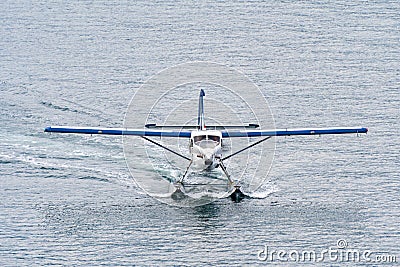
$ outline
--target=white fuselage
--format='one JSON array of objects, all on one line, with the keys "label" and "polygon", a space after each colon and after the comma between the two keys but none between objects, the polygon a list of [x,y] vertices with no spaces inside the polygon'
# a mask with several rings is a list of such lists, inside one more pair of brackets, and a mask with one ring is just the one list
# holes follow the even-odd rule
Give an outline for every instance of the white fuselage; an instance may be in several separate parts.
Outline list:
[{"label": "white fuselage", "polygon": [[221,143],[222,139],[222,135],[220,131],[210,130],[201,130],[199,131],[192,131],[191,135],[189,147],[192,159],[192,168],[199,170],[211,170],[217,167],[220,161],[222,154],[222,145]]}]

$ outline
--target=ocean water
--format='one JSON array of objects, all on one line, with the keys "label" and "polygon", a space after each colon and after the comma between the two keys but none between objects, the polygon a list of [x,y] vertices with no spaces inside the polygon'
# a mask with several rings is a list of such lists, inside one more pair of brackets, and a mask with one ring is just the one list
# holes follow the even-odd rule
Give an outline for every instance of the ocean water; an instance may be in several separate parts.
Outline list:
[{"label": "ocean water", "polygon": [[[173,1],[169,2],[125,1],[1,1],[0,6],[0,254],[0,266],[64,265],[69,266],[128,266],[219,265],[223,266],[256,265],[298,266],[299,262],[311,266],[394,265],[400,261],[400,153],[399,123],[400,115],[400,3],[396,1],[221,1],[217,2]],[[44,127],[51,125],[122,127],[130,100],[144,83],[165,68],[193,61],[216,62],[238,70],[256,84],[270,105],[276,128],[354,126],[369,127],[368,135],[323,136],[276,138],[274,160],[267,179],[252,196],[237,204],[225,198],[200,207],[176,207],[165,204],[149,196],[135,184],[132,176],[152,172],[139,168],[131,175],[124,157],[122,137],[44,134]],[[354,250],[360,252],[371,251],[369,259],[348,260],[326,254],[322,261],[296,259],[296,252],[312,251],[319,255],[328,249],[341,251]],[[277,251],[288,252],[279,259]],[[269,253],[264,261],[266,246]]]}]

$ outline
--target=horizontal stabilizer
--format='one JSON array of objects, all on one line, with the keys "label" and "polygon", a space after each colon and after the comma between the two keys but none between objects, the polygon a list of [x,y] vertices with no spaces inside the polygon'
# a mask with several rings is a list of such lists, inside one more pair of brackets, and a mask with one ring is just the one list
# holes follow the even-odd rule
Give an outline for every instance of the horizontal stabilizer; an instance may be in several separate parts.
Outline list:
[{"label": "horizontal stabilizer", "polygon": [[[206,125],[206,129],[209,130],[217,130],[236,129],[244,128],[249,129],[255,129],[259,127],[259,125],[257,124],[251,124],[253,123],[246,125]],[[150,124],[146,124],[145,127],[151,129],[198,129],[199,127],[200,126],[194,125],[164,125]]]}]

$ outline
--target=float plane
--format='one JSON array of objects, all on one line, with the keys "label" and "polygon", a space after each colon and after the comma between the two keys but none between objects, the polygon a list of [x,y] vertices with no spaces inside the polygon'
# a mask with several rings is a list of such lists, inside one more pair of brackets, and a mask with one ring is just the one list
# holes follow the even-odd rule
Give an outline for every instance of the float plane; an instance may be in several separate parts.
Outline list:
[{"label": "float plane", "polygon": [[[197,125],[190,126],[188,125],[180,126],[148,124],[142,129],[114,128],[82,127],[50,126],[45,128],[44,132],[57,133],[100,134],[105,135],[129,135],[138,136],[189,161],[185,172],[175,184],[178,191],[180,191],[189,170],[191,166],[198,170],[210,171],[216,168],[220,168],[226,176],[228,182],[234,190],[230,196],[235,201],[239,201],[244,198],[244,194],[240,191],[240,187],[231,177],[224,164],[225,160],[234,156],[275,136],[315,135],[338,134],[367,133],[369,129],[362,127],[319,128],[289,129],[259,130],[259,124],[252,124],[236,126],[232,125],[228,126],[210,125],[206,127],[205,120],[203,99],[206,93],[201,88],[199,97],[198,110],[198,116]],[[189,139],[189,146],[190,158],[175,151],[155,141],[148,137],[177,137]],[[224,156],[222,153],[222,147],[223,139],[228,138],[248,138],[250,137],[263,137],[263,138],[229,155]]]}]

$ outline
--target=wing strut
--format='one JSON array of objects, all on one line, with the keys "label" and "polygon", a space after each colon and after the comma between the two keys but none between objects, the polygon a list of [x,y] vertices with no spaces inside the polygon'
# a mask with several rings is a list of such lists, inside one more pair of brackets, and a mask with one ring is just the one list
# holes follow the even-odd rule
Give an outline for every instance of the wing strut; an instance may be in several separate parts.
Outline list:
[{"label": "wing strut", "polygon": [[232,154],[221,159],[221,161],[225,160],[244,151],[258,144],[271,138],[273,136],[269,136],[252,144]]},{"label": "wing strut", "polygon": [[147,141],[148,141],[162,148],[167,150],[172,153],[185,159],[189,161],[190,161],[192,160],[187,157],[170,149],[167,147],[154,141],[153,140],[148,138],[144,136],[140,136]]}]

